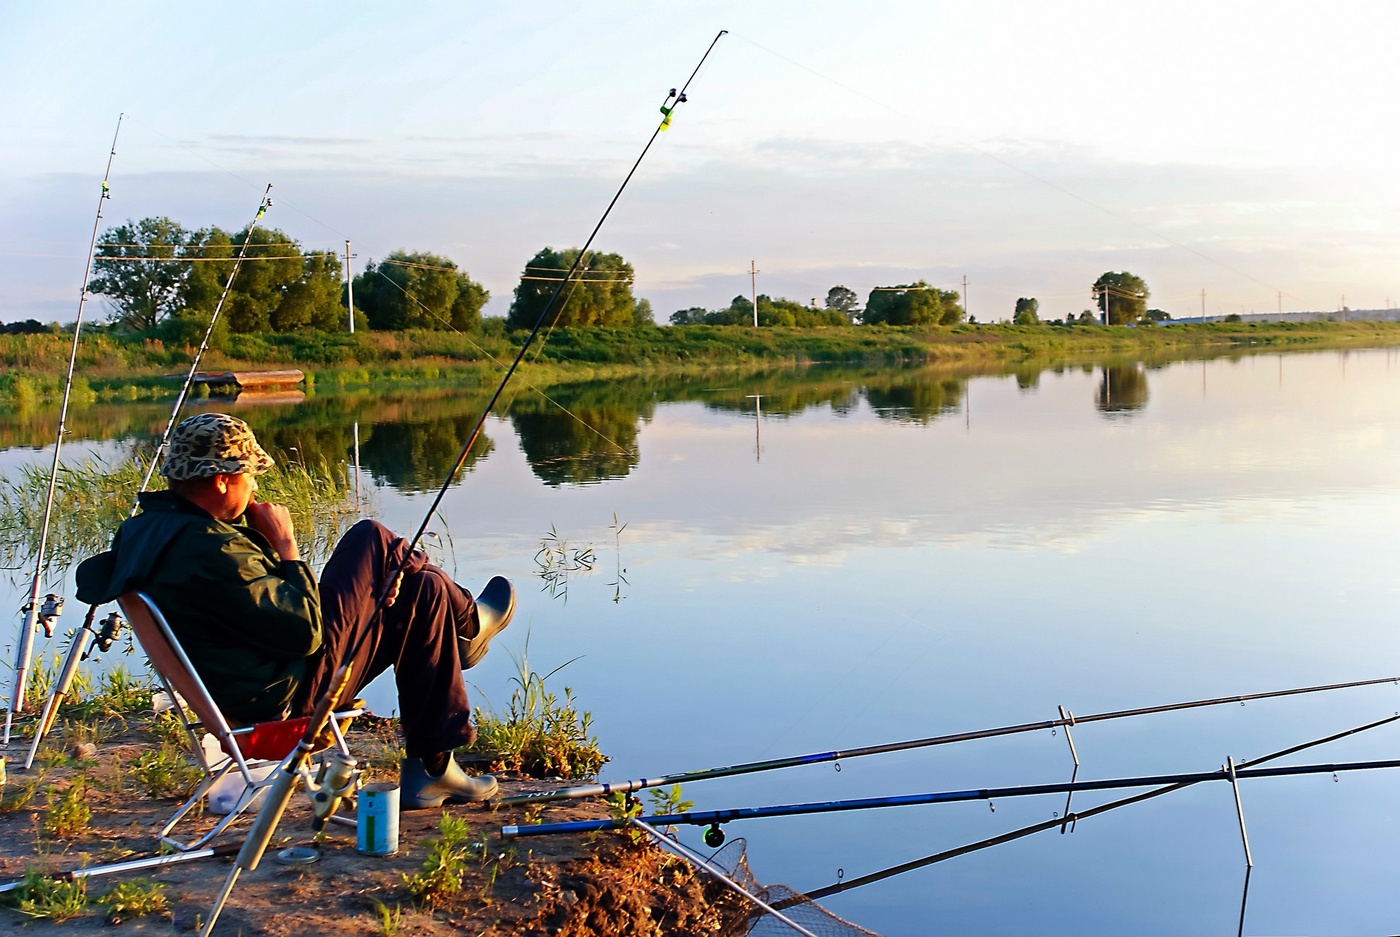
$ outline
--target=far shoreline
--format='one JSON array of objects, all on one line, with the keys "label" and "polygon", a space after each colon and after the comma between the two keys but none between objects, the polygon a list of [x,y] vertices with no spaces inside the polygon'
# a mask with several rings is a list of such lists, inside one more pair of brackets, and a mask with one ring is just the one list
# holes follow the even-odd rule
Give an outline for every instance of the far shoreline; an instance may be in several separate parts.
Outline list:
[{"label": "far shoreline", "polygon": [[[1186,323],[1153,327],[968,324],[951,327],[848,326],[810,329],[695,325],[555,329],[525,362],[522,378],[542,386],[638,376],[777,367],[841,365],[877,368],[912,365],[968,367],[1080,364],[1111,358],[1211,357],[1232,354],[1400,346],[1400,321],[1347,321]],[[305,390],[402,390],[407,381],[419,387],[479,387],[495,382],[524,337],[490,323],[477,332],[429,331],[231,335],[206,352],[200,370],[247,370],[298,368],[306,372]],[[150,400],[172,397],[196,349],[142,334],[123,334],[96,327],[81,337],[73,402]],[[59,400],[72,341],[70,331],[0,336],[0,408],[20,409]]]}]

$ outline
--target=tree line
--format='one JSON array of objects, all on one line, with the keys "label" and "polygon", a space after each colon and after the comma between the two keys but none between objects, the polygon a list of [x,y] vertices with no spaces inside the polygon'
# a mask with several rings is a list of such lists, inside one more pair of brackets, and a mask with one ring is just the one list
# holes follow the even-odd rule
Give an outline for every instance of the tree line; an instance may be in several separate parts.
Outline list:
[{"label": "tree line", "polygon": [[[90,289],[109,300],[109,319],[119,328],[191,341],[203,331],[244,246],[247,258],[231,284],[219,327],[225,333],[345,332],[352,293],[356,327],[380,330],[427,329],[473,330],[479,327],[489,291],[448,258],[430,252],[398,250],[375,262],[346,284],[340,255],[332,251],[307,249],[279,229],[262,227],[231,232],[213,226],[191,230],[165,216],[125,222],[104,232],[97,249]],[[524,264],[504,325],[510,329],[531,328],[562,282],[561,302],[548,325],[566,327],[625,327],[655,323],[650,301],[634,296],[635,270],[619,253],[592,252],[567,283],[563,281],[579,257],[579,249],[544,247]],[[958,293],[922,281],[872,288],[862,309],[857,293],[843,285],[832,286],[821,306],[763,294],[757,295],[757,325],[805,328],[848,325],[953,326],[968,319]],[[1091,292],[1100,309],[1047,324],[1080,324],[1104,319],[1111,324],[1149,323],[1169,318],[1164,312],[1146,309],[1146,282],[1131,273],[1106,272],[1095,281]],[[721,309],[693,307],[676,311],[668,319],[672,325],[752,326],[755,321],[755,300],[741,294]],[[1018,324],[1041,324],[1037,299],[1018,298],[1012,320]]]},{"label": "tree line", "polygon": [[[340,256],[332,251],[305,250],[297,241],[275,227],[228,232],[216,227],[190,229],[164,216],[127,222],[105,231],[98,245],[89,289],[109,300],[111,323],[123,329],[180,337],[207,323],[246,243],[246,260],[233,278],[219,328],[230,333],[346,331],[352,294],[356,327],[380,330],[425,329],[471,330],[478,327],[490,292],[448,258],[428,252],[394,251],[346,283]],[[593,252],[563,287],[561,301],[551,324],[559,326],[627,326],[654,321],[650,302],[633,296],[634,268],[616,253]],[[533,324],[580,254],[579,250],[545,247],[525,263],[506,322],[507,328],[528,328]]]}]

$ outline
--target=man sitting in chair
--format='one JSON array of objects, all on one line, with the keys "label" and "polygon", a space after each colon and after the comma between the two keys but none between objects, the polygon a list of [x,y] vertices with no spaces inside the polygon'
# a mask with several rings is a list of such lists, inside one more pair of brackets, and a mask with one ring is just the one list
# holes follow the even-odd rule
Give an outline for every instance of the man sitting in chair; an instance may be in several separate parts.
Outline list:
[{"label": "man sitting in chair", "polygon": [[[243,420],[216,412],[189,417],[176,426],[162,470],[170,490],[141,493],[140,513],[121,524],[108,551],[83,562],[77,570],[77,597],[90,604],[104,603],[134,588],[146,592],[162,611],[211,695],[229,718],[245,724],[309,715],[351,646],[359,645],[351,666],[352,695],[385,670],[394,667],[407,756],[401,769],[401,802],[405,810],[487,800],[497,792],[497,781],[488,775],[470,777],[453,761],[452,750],[475,739],[462,671],[476,664],[513,613],[514,595],[509,583],[498,577],[489,583],[481,604],[418,551],[412,552],[400,575],[390,584],[409,544],[376,521],[359,521],[337,544],[318,581],[300,555],[288,510],[283,505],[255,502],[256,478],[274,465]],[[386,585],[390,594],[380,615],[370,615]]]}]

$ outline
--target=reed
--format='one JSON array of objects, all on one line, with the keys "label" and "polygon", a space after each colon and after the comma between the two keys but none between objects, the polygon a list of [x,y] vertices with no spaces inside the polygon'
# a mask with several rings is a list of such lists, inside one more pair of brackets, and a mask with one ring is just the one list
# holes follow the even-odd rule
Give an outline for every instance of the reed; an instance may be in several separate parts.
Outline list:
[{"label": "reed", "polygon": [[[133,459],[114,464],[89,458],[60,464],[50,530],[47,564],[51,571],[67,569],[80,560],[106,548],[115,529],[127,515],[144,473],[144,465]],[[313,559],[326,557],[336,540],[358,517],[352,484],[342,467],[319,461],[286,463],[259,479],[260,499],[286,504],[292,515],[303,547]],[[0,563],[9,568],[21,568],[33,562],[38,547],[49,475],[47,468],[32,463],[0,477]]]}]

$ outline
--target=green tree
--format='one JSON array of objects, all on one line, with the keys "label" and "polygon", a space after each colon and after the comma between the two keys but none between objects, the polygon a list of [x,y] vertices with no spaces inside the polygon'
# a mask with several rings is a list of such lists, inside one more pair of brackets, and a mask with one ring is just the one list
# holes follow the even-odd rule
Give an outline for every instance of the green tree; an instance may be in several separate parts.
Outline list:
[{"label": "green tree", "polygon": [[1010,319],[1013,325],[1040,325],[1040,300],[1034,297],[1021,297],[1016,302],[1016,314]]},{"label": "green tree", "polygon": [[1016,300],[1013,320],[1013,324],[1020,325],[1032,325],[1039,324],[1041,320],[1038,315],[1038,300],[1034,298],[1022,298]]},{"label": "green tree", "polygon": [[344,288],[340,258],[335,252],[309,252],[304,255],[302,277],[288,286],[272,318],[273,328],[278,331],[294,331],[308,329],[319,331],[336,332],[347,330],[346,308],[343,301]]},{"label": "green tree", "polygon": [[634,307],[633,314],[633,325],[655,325],[655,321],[653,308],[651,303],[648,299],[642,298],[638,298]]},{"label": "green tree", "polygon": [[426,252],[408,252],[399,250],[391,253],[377,265],[372,263],[353,282],[357,311],[363,310],[371,328],[376,330],[429,329],[447,329],[468,330],[480,323],[480,311],[489,297],[489,291],[474,281],[450,259]]},{"label": "green tree", "polygon": [[1106,314],[1106,323],[1110,325],[1124,325],[1138,322],[1146,312],[1146,300],[1150,294],[1144,279],[1125,271],[1119,273],[1105,272],[1095,281],[1092,290],[1101,314]]},{"label": "green tree", "polygon": [[[565,284],[558,304],[546,325],[624,327],[634,324],[637,304],[632,292],[634,269],[619,254],[594,252],[580,265],[573,282]],[[543,313],[551,297],[580,254],[578,247],[559,251],[546,246],[525,265],[507,319],[508,326],[515,329],[531,328]]]},{"label": "green tree", "polygon": [[678,310],[669,317],[671,325],[683,325],[704,324],[707,311],[704,307],[691,307],[686,309]]},{"label": "green tree", "polygon": [[104,296],[111,302],[109,317],[112,322],[134,330],[150,330],[181,307],[183,301],[182,294],[193,265],[176,259],[184,256],[190,233],[169,218],[164,216],[127,222],[104,231],[97,248],[89,290]]},{"label": "green tree", "polygon": [[856,293],[843,285],[836,285],[829,290],[825,300],[825,307],[839,311],[849,321],[858,321],[861,311],[859,307],[859,299]]},{"label": "green tree", "polygon": [[914,283],[890,287],[877,287],[870,293],[863,317],[864,324],[911,325],[953,325],[961,322],[965,314],[956,291],[942,290],[921,280]]}]

